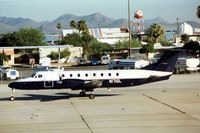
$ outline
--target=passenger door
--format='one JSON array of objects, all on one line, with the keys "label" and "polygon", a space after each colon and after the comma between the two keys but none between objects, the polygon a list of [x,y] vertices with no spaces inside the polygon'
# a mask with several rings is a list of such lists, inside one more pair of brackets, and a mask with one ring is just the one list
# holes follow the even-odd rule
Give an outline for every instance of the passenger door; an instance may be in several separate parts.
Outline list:
[{"label": "passenger door", "polygon": [[44,81],[44,88],[53,88],[54,87],[54,83],[53,78],[51,74],[49,74],[45,76]]}]

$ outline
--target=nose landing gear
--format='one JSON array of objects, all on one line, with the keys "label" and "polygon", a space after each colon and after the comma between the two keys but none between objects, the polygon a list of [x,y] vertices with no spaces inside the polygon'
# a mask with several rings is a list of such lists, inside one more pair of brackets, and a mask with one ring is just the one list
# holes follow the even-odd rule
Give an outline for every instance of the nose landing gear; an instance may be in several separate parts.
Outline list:
[{"label": "nose landing gear", "polygon": [[15,100],[15,96],[14,95],[15,89],[13,88],[12,87],[10,100],[13,101]]},{"label": "nose landing gear", "polygon": [[95,96],[92,92],[90,95],[89,93],[89,98],[92,99],[96,98],[95,97]]}]

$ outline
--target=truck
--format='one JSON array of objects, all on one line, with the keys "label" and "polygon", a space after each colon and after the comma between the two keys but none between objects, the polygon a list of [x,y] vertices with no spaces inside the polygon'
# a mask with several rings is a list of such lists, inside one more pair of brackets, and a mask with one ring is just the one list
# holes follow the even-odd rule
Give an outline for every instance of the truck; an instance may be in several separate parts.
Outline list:
[{"label": "truck", "polygon": [[178,58],[178,60],[175,66],[174,73],[178,74],[179,73],[183,73],[195,71],[198,71],[200,68],[198,67],[200,63],[200,60],[198,58],[186,57],[182,57]]},{"label": "truck", "polygon": [[116,59],[118,60],[111,60],[109,64],[108,65],[108,69],[136,69],[144,67],[150,64],[150,63],[149,61],[140,59],[141,60],[129,59],[118,59],[120,60]]}]

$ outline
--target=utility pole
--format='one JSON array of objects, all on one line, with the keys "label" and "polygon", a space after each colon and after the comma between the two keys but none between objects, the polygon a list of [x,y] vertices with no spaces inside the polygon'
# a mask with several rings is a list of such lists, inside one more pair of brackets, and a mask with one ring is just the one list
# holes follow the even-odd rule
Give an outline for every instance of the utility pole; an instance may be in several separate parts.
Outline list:
[{"label": "utility pole", "polygon": [[177,31],[178,29],[179,21],[178,23],[179,18],[178,17],[176,18],[177,22]]},{"label": "utility pole", "polygon": [[131,28],[130,15],[130,0],[128,0],[128,20],[129,34],[129,58],[131,55]]}]

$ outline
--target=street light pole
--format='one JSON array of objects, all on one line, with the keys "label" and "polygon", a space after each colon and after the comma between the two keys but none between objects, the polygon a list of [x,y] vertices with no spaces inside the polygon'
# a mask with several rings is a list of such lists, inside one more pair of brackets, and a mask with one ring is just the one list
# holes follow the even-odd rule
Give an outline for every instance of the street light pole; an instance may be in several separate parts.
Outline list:
[{"label": "street light pole", "polygon": [[130,15],[130,0],[128,0],[128,20],[129,34],[129,58],[131,55],[131,28]]},{"label": "street light pole", "polygon": [[179,19],[180,18],[176,18],[177,22],[177,29],[178,31]]}]

